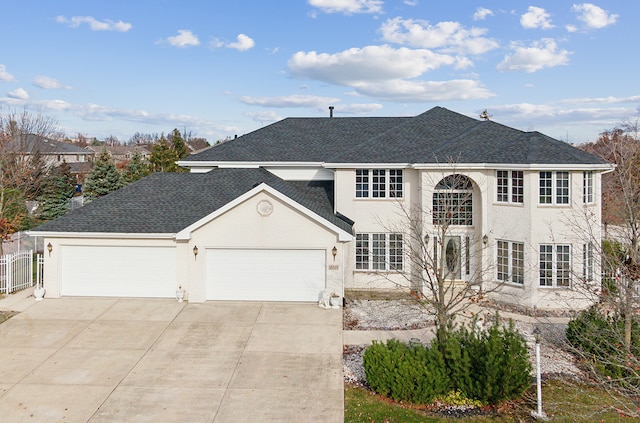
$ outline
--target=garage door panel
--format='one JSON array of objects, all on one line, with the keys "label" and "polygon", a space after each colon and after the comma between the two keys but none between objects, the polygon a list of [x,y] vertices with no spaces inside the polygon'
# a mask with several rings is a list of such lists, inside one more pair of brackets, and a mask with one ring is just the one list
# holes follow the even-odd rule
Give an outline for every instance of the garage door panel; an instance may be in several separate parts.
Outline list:
[{"label": "garage door panel", "polygon": [[325,250],[298,250],[212,249],[207,251],[207,299],[218,300],[292,301],[317,301],[320,293],[325,288]]},{"label": "garage door panel", "polygon": [[61,275],[61,295],[78,296],[152,297],[171,297],[175,295],[176,277],[176,250],[172,247],[97,246],[62,246],[60,263]]}]

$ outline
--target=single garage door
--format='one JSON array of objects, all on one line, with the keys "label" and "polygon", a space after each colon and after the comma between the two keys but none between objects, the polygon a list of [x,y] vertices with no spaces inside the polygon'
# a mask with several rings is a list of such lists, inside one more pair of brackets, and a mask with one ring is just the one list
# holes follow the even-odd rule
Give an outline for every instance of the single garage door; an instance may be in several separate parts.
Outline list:
[{"label": "single garage door", "polygon": [[320,293],[325,289],[325,250],[292,250],[278,249],[274,250],[254,249],[208,249],[207,254],[207,299],[214,300],[292,301],[318,301]]},{"label": "single garage door", "polygon": [[176,288],[176,250],[172,247],[98,246],[62,246],[60,255],[61,283],[61,295],[72,296],[152,297],[174,297]]}]

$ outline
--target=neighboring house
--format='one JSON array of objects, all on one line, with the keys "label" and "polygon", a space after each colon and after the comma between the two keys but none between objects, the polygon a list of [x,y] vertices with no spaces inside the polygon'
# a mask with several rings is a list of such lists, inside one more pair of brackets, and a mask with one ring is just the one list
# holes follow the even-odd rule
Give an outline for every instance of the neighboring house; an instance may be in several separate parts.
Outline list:
[{"label": "neighboring house", "polygon": [[95,154],[91,151],[73,144],[55,141],[33,134],[29,134],[12,139],[8,145],[8,150],[26,157],[39,153],[48,165],[58,165],[64,162],[68,164],[90,162]]},{"label": "neighboring house", "polygon": [[114,145],[112,146],[107,145],[103,146],[91,146],[87,148],[92,150],[96,155],[100,153],[105,148],[113,159],[116,166],[124,164],[130,161],[134,154],[139,153],[146,161],[150,157],[151,153],[146,146],[130,145]]},{"label": "neighboring house", "polygon": [[27,159],[33,155],[39,154],[47,165],[56,166],[66,162],[70,167],[71,173],[75,176],[78,183],[82,184],[85,176],[90,170],[94,155],[93,151],[68,143],[60,142],[52,140],[33,134],[29,134],[16,137],[10,141],[7,147],[8,151],[18,154]]},{"label": "neighboring house", "polygon": [[[324,289],[342,295],[345,289],[391,289],[400,285],[414,289],[400,273],[412,271],[402,210],[422,210],[419,225],[432,244],[443,212],[436,206],[439,198],[458,205],[445,239],[434,240],[447,245],[446,263],[462,284],[473,278],[488,287],[501,282],[499,299],[529,308],[550,309],[586,305],[573,288],[584,278],[597,286],[600,276],[592,242],[600,239],[600,175],[613,168],[608,162],[537,132],[524,132],[489,121],[478,120],[438,107],[415,117],[345,118],[288,118],[179,161],[191,173],[154,174],[31,231],[52,248],[45,255],[45,286],[49,296],[79,295],[94,296],[172,297],[180,285],[191,301],[240,300],[317,301]],[[583,217],[598,223],[587,233],[578,221]]]}]

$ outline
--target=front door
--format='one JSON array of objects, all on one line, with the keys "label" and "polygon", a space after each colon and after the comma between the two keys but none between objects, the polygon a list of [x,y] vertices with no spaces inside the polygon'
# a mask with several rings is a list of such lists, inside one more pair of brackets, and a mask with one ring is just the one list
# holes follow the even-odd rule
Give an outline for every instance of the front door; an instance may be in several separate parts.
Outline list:
[{"label": "front door", "polygon": [[445,270],[444,275],[445,279],[450,279],[461,280],[461,273],[462,253],[461,238],[460,236],[445,236],[444,240]]}]

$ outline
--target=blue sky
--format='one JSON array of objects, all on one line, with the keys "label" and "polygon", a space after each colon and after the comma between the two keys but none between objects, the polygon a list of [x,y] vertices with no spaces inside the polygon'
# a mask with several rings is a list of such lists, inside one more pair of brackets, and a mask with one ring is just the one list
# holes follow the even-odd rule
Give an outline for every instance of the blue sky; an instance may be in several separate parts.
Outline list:
[{"label": "blue sky", "polygon": [[635,121],[640,114],[640,92],[636,46],[640,36],[640,4],[637,0],[581,2],[557,0],[530,1],[406,0],[280,0],[276,2],[253,0],[126,0],[24,0],[3,3],[0,56],[0,112],[25,109],[56,118],[68,136],[83,135],[101,138],[113,135],[126,142],[135,132],[160,133],[179,128],[213,141],[247,133],[283,118],[328,116],[328,106],[335,106],[334,116],[413,116],[439,105],[475,118],[485,108],[495,121],[524,130],[537,130],[556,138],[578,144],[596,139],[599,133],[625,120]]}]

